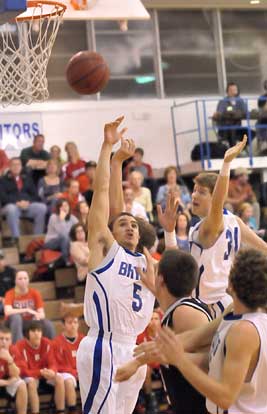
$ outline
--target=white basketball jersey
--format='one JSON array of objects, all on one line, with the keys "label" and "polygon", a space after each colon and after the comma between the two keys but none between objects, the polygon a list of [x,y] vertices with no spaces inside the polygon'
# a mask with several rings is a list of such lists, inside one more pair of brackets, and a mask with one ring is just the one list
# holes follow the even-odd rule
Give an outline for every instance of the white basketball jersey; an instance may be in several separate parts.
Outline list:
[{"label": "white basketball jersey", "polygon": [[[267,315],[264,313],[249,313],[242,315],[236,315],[230,314],[225,317],[219,326],[212,343],[210,352],[209,375],[211,377],[218,381],[221,379],[225,354],[225,341],[229,330],[234,323],[241,320],[246,320],[251,322],[256,327],[260,340],[260,352],[258,361],[254,372],[250,381],[244,383],[237,399],[233,405],[227,410],[222,409],[208,399],[206,401],[207,410],[212,414],[222,414],[226,413],[243,414],[267,414],[267,384],[266,380],[267,364]],[[238,343],[236,345],[238,348]]]},{"label": "white basketball jersey", "polygon": [[190,249],[191,253],[198,263],[199,269],[199,279],[198,284],[193,296],[198,298],[207,304],[213,304],[218,302],[226,296],[226,289],[228,285],[228,278],[230,270],[234,257],[240,246],[240,230],[238,222],[233,214],[226,210],[224,210],[223,215],[224,229],[214,244],[214,245],[209,248],[203,249],[199,242],[199,228],[202,222],[203,221],[198,222],[195,226],[191,227],[189,234]]},{"label": "white basketball jersey", "polygon": [[151,318],[155,299],[152,293],[144,286],[136,269],[138,268],[146,269],[146,259],[141,253],[134,253],[124,248],[114,241],[113,245],[99,267],[87,274],[87,276],[84,300],[84,310],[85,320],[90,329],[94,329],[107,333],[111,332],[124,336],[135,337],[144,331]]}]

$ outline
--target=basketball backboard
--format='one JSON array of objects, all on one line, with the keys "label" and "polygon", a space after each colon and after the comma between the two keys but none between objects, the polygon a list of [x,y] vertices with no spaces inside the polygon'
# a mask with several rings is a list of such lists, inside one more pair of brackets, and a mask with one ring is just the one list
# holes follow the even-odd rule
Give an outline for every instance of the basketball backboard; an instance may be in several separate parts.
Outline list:
[{"label": "basketball backboard", "polygon": [[[85,2],[82,0],[72,0],[68,1],[66,0],[62,2],[67,5],[67,9],[64,15],[64,20],[145,20],[150,18],[150,16],[140,0],[88,0]],[[83,10],[78,10],[74,8],[80,5],[83,5],[83,3],[87,3],[87,9]]]},{"label": "basketball backboard", "polygon": [[25,0],[0,0],[0,25],[12,21],[15,17],[21,13],[26,10],[26,5],[27,1]]}]

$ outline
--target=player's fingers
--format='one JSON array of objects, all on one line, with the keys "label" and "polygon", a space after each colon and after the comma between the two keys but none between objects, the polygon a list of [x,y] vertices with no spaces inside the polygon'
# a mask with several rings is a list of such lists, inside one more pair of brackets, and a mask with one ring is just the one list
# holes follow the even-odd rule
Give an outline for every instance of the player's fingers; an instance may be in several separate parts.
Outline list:
[{"label": "player's fingers", "polygon": [[115,118],[114,124],[118,125],[117,126],[123,121],[124,117],[125,116],[122,116],[118,117],[116,120]]},{"label": "player's fingers", "polygon": [[162,216],[163,213],[162,208],[160,204],[157,204],[156,207],[158,217]]},{"label": "player's fingers", "polygon": [[124,128],[118,133],[122,136],[123,138],[123,136],[126,132],[128,128]]}]

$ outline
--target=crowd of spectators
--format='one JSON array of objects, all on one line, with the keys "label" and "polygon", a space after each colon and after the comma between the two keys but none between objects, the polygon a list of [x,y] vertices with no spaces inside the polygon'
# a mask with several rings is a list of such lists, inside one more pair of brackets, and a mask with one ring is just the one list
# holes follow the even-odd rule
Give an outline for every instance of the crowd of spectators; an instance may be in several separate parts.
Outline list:
[{"label": "crowd of spectators", "polygon": [[[7,242],[11,245],[17,246],[20,235],[20,218],[27,218],[33,222],[33,234],[40,235],[45,234],[43,250],[58,251],[61,256],[61,266],[75,266],[77,270],[77,284],[84,284],[87,273],[87,265],[90,252],[87,243],[87,220],[94,189],[95,181],[96,162],[82,160],[75,142],[68,142],[65,147],[67,161],[64,163],[61,148],[55,145],[48,152],[45,148],[45,139],[43,135],[36,135],[32,146],[22,151],[21,156],[9,159],[3,150],[0,151],[0,198],[2,219],[6,220],[12,237]],[[76,409],[77,372],[75,362],[75,355],[82,336],[78,332],[78,318],[70,314],[65,317],[63,333],[55,338],[55,331],[52,322],[46,318],[43,300],[39,292],[29,286],[29,276],[25,270],[15,271],[6,261],[4,252],[0,250],[0,314],[4,319],[5,326],[0,327],[0,364],[5,366],[4,374],[0,379],[0,388],[5,387],[7,393],[16,397],[17,413],[26,413],[27,397],[33,414],[40,411],[38,391],[40,387],[45,389],[54,388],[55,405],[58,413],[64,412],[66,405],[73,414]],[[159,260],[164,249],[163,235],[158,221],[156,205],[165,210],[168,192],[174,193],[179,200],[176,231],[177,243],[180,249],[189,251],[188,232],[192,221],[191,202],[192,181],[185,182],[175,166],[167,166],[161,179],[154,179],[152,166],[144,161],[145,154],[142,148],[136,148],[133,158],[125,167],[123,173],[124,210],[138,217],[141,226],[151,225],[154,232],[150,251],[155,259]],[[229,192],[225,207],[241,217],[246,224],[264,238],[265,230],[261,224],[261,210],[259,200],[249,181],[249,171],[243,168],[236,168],[230,181]],[[160,315],[156,312],[149,327],[141,340],[147,340],[155,334]],[[148,407],[154,404],[151,391],[151,371],[144,386]],[[3,334],[11,338],[8,347],[11,351],[2,352],[1,338]],[[19,381],[17,368],[25,381]],[[145,232],[147,237],[153,234],[149,231]]]}]

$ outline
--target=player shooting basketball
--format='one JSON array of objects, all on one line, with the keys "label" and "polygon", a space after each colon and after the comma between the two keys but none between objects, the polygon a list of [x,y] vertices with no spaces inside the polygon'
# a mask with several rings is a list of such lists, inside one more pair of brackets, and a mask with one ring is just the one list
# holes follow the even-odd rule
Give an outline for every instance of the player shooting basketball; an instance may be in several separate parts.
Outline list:
[{"label": "player shooting basketball", "polygon": [[[118,133],[118,128],[122,121],[123,116],[114,122],[105,125],[104,140],[97,166],[95,188],[94,194],[88,220],[88,242],[90,251],[89,268],[85,292],[85,319],[90,329],[87,337],[83,339],[78,350],[77,361],[84,414],[108,413],[125,414],[132,413],[136,402],[139,390],[143,383],[146,370],[142,368],[128,382],[121,384],[113,383],[113,374],[118,366],[131,358],[137,335],[143,331],[150,321],[154,302],[154,297],[141,280],[136,268],[146,268],[146,261],[144,256],[135,252],[139,237],[139,230],[137,222],[133,216],[127,213],[122,213],[114,219],[111,225],[112,233],[108,227],[109,215],[109,200],[110,158],[113,145],[122,140],[123,145],[129,146],[134,145],[130,139],[126,145],[123,139],[124,130]],[[119,150],[114,156],[123,161],[123,151]]]}]

